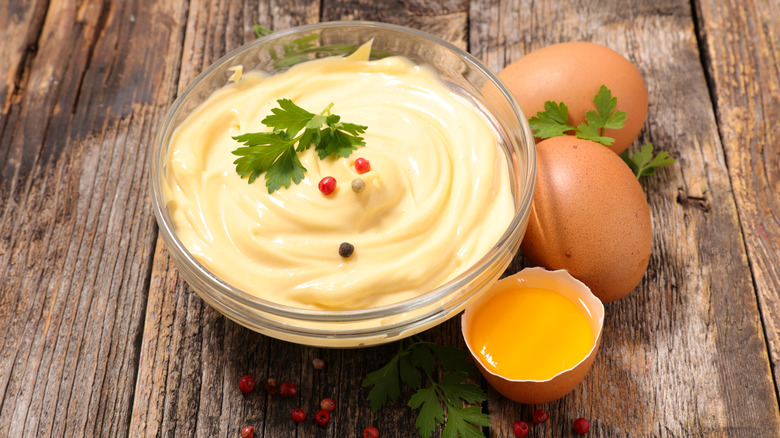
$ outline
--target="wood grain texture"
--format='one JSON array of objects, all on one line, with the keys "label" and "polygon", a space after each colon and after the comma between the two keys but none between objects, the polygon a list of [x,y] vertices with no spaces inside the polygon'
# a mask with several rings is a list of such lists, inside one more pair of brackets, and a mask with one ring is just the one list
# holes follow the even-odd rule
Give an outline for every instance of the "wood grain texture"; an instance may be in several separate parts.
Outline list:
[{"label": "wood grain texture", "polygon": [[[205,304],[180,278],[160,238],[157,245],[151,277],[134,405],[129,430],[130,436],[238,436],[245,425],[251,424],[258,432],[258,436],[288,436],[294,424],[289,418],[292,400],[286,404],[269,403],[261,389],[271,370],[279,370],[272,375],[281,381],[292,381],[311,395],[312,368],[304,365],[314,357],[309,349],[270,339],[235,324]],[[319,3],[310,1],[268,2],[252,5],[239,1],[193,1],[189,4],[184,36],[180,73],[175,86],[180,92],[205,68],[228,52],[255,38],[251,25],[258,24],[277,30],[319,21]],[[247,373],[258,377],[259,390],[247,397],[237,390],[238,380]],[[312,416],[315,411],[307,409]]]},{"label": "wood grain texture", "polygon": [[739,218],[748,252],[748,258],[758,298],[773,367],[775,384],[780,380],[780,3],[764,1],[728,1],[724,2],[696,1],[696,11],[700,19],[699,33],[704,46],[705,64],[709,75],[720,135],[739,213]]},{"label": "wood grain texture", "polygon": [[2,114],[7,115],[9,108],[19,91],[23,89],[24,73],[28,70],[23,67],[27,61],[33,58],[38,48],[38,40],[45,15],[47,11],[47,3],[42,1],[14,2],[9,4],[2,10],[6,12],[0,16],[0,40],[4,41],[0,46],[0,71],[4,76],[4,83],[0,91],[0,102],[2,102]]},{"label": "wood grain texture", "polygon": [[[642,0],[631,1],[389,0],[129,0],[0,0],[0,94],[0,438],[36,436],[239,436],[242,426],[253,425],[257,436],[357,436],[369,424],[381,429],[383,436],[414,437],[416,412],[405,406],[411,390],[376,414],[369,409],[361,379],[393,357],[397,344],[354,350],[304,347],[265,337],[235,324],[205,304],[180,277],[157,233],[148,199],[148,155],[157,126],[174,99],[208,64],[254,37],[252,25],[258,23],[275,30],[318,21],[348,19],[384,21],[422,29],[467,49],[495,71],[533,50],[562,40],[589,40],[612,47],[632,60],[646,79],[650,96],[649,116],[637,143],[649,141],[678,158],[678,163],[643,181],[650,205],[655,239],[648,274],[627,299],[608,305],[603,345],[590,374],[574,392],[559,401],[533,407],[508,401],[482,383],[490,398],[483,406],[493,424],[482,431],[492,437],[512,436],[511,425],[541,406],[553,415],[547,423],[531,426],[534,437],[573,436],[570,423],[579,415],[591,419],[591,437],[780,437],[780,409],[777,401],[780,353],[780,87],[780,5],[776,1]],[[426,340],[463,347],[458,317],[422,334]],[[300,395],[289,400],[266,394],[262,387],[268,377],[297,383]],[[310,421],[324,397],[333,398],[338,406],[327,429]],[[238,380],[246,373],[257,377],[258,389],[246,396],[236,389]],[[308,421],[294,424],[289,413],[298,406],[306,410]],[[317,356],[326,360],[325,370],[315,370],[310,361]],[[522,268],[520,254],[508,272]]]},{"label": "wood grain texture", "polygon": [[354,20],[377,21],[402,25],[422,30],[446,40],[463,49],[467,49],[468,0],[449,0],[438,2],[432,2],[421,0],[394,0],[384,1],[362,0],[324,0],[323,5],[322,21],[345,20]]},{"label": "wood grain texture", "polygon": [[[146,294],[156,233],[148,201],[146,153],[152,130],[174,91],[171,87],[157,89],[155,84],[172,84],[172,71],[164,66],[177,67],[181,45],[171,33],[171,24],[181,17],[181,11],[159,4],[62,1],[47,3],[39,34],[26,39],[37,42],[37,50],[30,51],[16,74],[20,91],[3,112],[0,193],[0,306],[0,390],[0,436],[121,436],[127,434],[135,379]],[[39,11],[40,3],[15,4],[12,9]],[[29,31],[33,33],[38,19],[31,19]]]},{"label": "wood grain texture", "polygon": [[[678,163],[643,182],[653,218],[654,240],[649,270],[639,287],[626,299],[607,305],[604,340],[590,376],[571,395],[544,407],[551,412],[565,414],[566,418],[555,417],[540,436],[563,436],[570,430],[573,419],[580,415],[591,418],[591,432],[603,436],[777,436],[780,432],[777,408],[755,296],[733,194],[704,73],[701,65],[690,5],[679,1],[617,3],[605,2],[570,2],[564,7],[554,8],[551,3],[533,3],[530,8],[513,2],[471,2],[470,39],[472,53],[497,71],[530,51],[559,41],[586,40],[608,45],[634,62],[647,82],[651,106],[640,141],[649,142],[679,158]],[[529,412],[491,393],[490,408],[494,424],[491,436],[511,435],[511,420]]]}]

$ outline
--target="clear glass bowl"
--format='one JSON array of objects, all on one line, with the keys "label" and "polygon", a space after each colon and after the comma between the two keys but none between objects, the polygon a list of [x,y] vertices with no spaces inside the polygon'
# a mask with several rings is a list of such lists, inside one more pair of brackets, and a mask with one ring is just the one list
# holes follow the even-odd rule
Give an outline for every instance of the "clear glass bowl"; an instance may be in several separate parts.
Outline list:
[{"label": "clear glass bowl", "polygon": [[[361,22],[326,22],[277,32],[234,50],[206,69],[174,102],[158,131],[153,147],[151,169],[151,190],[154,212],[163,238],[173,262],[192,289],[210,305],[229,318],[257,332],[283,340],[309,345],[335,347],[360,347],[390,342],[423,331],[456,315],[472,300],[490,287],[503,273],[517,252],[527,224],[536,176],[536,156],[533,135],[517,102],[496,76],[471,55],[445,41],[417,30],[383,23]],[[471,98],[490,118],[501,137],[503,151],[506,155],[515,203],[514,217],[500,239],[484,257],[456,278],[433,290],[423,291],[415,298],[382,307],[342,311],[311,310],[279,305],[233,287],[210,272],[191,255],[177,237],[163,195],[167,153],[171,136],[177,126],[216,90],[226,85],[233,66],[243,65],[244,71],[260,71],[270,74],[282,72],[297,63],[324,56],[349,54],[363,43],[373,39],[372,57],[395,55],[405,56],[415,63],[435,69],[445,82],[456,91]]]}]

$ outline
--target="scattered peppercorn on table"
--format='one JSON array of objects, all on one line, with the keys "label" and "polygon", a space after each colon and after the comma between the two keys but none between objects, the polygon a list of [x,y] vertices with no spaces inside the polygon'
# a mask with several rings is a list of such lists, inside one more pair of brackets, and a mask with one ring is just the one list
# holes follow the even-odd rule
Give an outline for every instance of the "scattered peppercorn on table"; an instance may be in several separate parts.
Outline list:
[{"label": "scattered peppercorn on table", "polygon": [[[173,100],[205,67],[235,48],[256,38],[253,24],[279,30],[308,23],[348,19],[382,21],[424,30],[467,50],[495,72],[533,50],[559,42],[581,40],[603,44],[624,55],[638,68],[648,88],[648,116],[631,151],[648,142],[678,160],[641,181],[652,216],[652,247],[648,269],[639,285],[627,297],[606,305],[602,340],[589,375],[562,400],[529,406],[510,401],[477,378],[488,399],[476,404],[490,419],[478,432],[493,438],[525,433],[532,437],[585,436],[614,437],[780,437],[778,398],[780,335],[780,67],[780,4],[775,0],[582,2],[457,0],[448,2],[355,1],[207,2],[198,0],[51,2],[1,0],[0,72],[5,76],[0,127],[0,437],[53,436],[104,436],[417,437],[417,411],[406,405],[415,391],[403,387],[397,400],[374,412],[362,379],[391,360],[399,350],[398,342],[364,349],[328,349],[296,345],[260,335],[233,323],[205,304],[180,277],[159,237],[149,198],[149,153],[157,128]],[[458,317],[420,334],[422,340],[465,350]],[[526,263],[519,254],[507,272],[518,272]]]}]

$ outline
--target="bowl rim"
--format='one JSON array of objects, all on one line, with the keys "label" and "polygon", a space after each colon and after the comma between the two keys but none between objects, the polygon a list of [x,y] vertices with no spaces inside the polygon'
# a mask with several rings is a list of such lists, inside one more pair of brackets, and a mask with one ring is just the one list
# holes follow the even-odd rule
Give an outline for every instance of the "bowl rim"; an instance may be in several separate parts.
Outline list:
[{"label": "bowl rim", "polygon": [[[454,305],[443,300],[470,283],[499,258],[501,250],[508,246],[523,225],[526,210],[530,215],[531,204],[536,178],[536,153],[533,135],[523,112],[514,96],[497,76],[474,56],[445,40],[416,29],[387,23],[367,21],[330,21],[299,26],[275,32],[234,49],[207,67],[180,93],[168,109],[154,139],[151,150],[150,189],[153,210],[159,230],[169,251],[179,256],[202,278],[220,291],[222,298],[209,294],[212,298],[224,303],[224,298],[237,302],[255,311],[261,311],[275,316],[297,320],[332,323],[357,322],[402,314],[442,301],[442,305],[415,317],[411,321],[427,320],[434,314]],[[469,67],[480,72],[495,85],[509,104],[520,124],[521,133],[527,145],[525,154],[520,154],[512,145],[506,146],[525,158],[525,163],[511,163],[516,172],[524,172],[524,178],[513,177],[526,184],[515,189],[520,191],[515,213],[509,225],[499,239],[484,256],[457,276],[437,287],[412,298],[382,306],[363,309],[337,310],[309,309],[282,305],[258,297],[231,285],[215,275],[198,261],[184,246],[176,234],[172,221],[166,218],[166,209],[161,182],[164,175],[162,168],[157,166],[161,155],[167,154],[168,145],[162,144],[165,134],[171,127],[173,116],[189,95],[205,78],[240,54],[252,50],[256,47],[295,34],[341,27],[373,28],[411,35],[428,40],[445,48],[462,59]],[[367,333],[365,329],[337,331],[339,334],[353,332]],[[334,334],[333,326],[329,326],[323,333]],[[306,328],[307,332],[318,331]],[[458,302],[470,297],[462,297]]]}]

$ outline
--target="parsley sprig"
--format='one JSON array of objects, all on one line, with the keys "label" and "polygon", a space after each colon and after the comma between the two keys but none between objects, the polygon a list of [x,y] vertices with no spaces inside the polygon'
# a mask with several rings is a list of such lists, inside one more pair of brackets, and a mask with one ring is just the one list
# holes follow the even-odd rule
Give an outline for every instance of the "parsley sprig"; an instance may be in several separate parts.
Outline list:
[{"label": "parsley sprig", "polygon": [[637,178],[644,176],[654,175],[656,168],[667,166],[677,161],[668,155],[667,151],[662,151],[653,157],[653,147],[650,142],[641,146],[640,150],[635,152],[631,157],[626,150],[619,155],[633,171]]},{"label": "parsley sprig", "polygon": [[[617,100],[605,85],[601,85],[593,101],[597,110],[587,111],[585,115],[586,123],[581,123],[575,128],[568,123],[568,107],[562,102],[545,101],[545,111],[541,112],[528,120],[535,137],[545,139],[565,135],[566,132],[574,131],[577,138],[589,140],[608,146],[614,144],[614,138],[604,136],[604,129],[619,129],[623,127],[627,116],[625,112],[616,110]],[[631,156],[627,150],[620,154],[622,158],[638,178],[654,174],[656,168],[667,166],[677,161],[664,150],[653,157],[653,147],[651,143],[647,143]]]},{"label": "parsley sprig", "polygon": [[254,26],[253,24],[253,30],[257,38],[261,38],[268,35],[272,34],[273,32],[274,31],[269,28],[265,27],[259,24],[255,24]]},{"label": "parsley sprig", "polygon": [[365,140],[359,135],[366,131],[366,126],[342,122],[339,115],[331,114],[332,103],[318,114],[313,114],[298,106],[288,99],[278,99],[279,108],[271,109],[273,114],[262,119],[263,124],[273,129],[271,132],[246,133],[232,138],[246,145],[231,152],[240,157],[234,161],[237,173],[243,178],[247,177],[250,184],[264,173],[269,195],[282,187],[289,188],[292,182],[298,184],[303,180],[306,169],[299,160],[297,153],[305,151],[313,145],[320,159],[331,157],[349,157],[358,146],[365,146]]},{"label": "parsley sprig", "polygon": [[[432,436],[437,424],[444,424],[443,437],[447,438],[468,437],[485,437],[475,426],[490,426],[490,420],[480,406],[463,406],[485,401],[487,397],[480,387],[473,383],[466,382],[469,376],[475,377],[479,375],[475,365],[469,361],[466,351],[456,348],[418,340],[414,340],[404,347],[404,340],[400,343],[398,353],[383,367],[367,375],[363,382],[363,387],[372,387],[368,395],[371,408],[376,412],[390,400],[395,401],[401,396],[401,382],[413,389],[417,389],[408,402],[408,406],[419,411],[416,421],[416,426],[421,436],[427,438]],[[438,381],[434,380],[437,358],[444,376]],[[423,375],[430,386],[419,388]]]},{"label": "parsley sprig", "polygon": [[610,145],[614,142],[613,138],[604,136],[604,129],[618,129],[622,128],[626,119],[626,113],[622,111],[615,111],[617,99],[611,95],[611,91],[603,84],[594,98],[595,110],[587,111],[585,117],[587,122],[579,124],[576,128],[568,124],[568,108],[563,102],[557,103],[550,101],[545,102],[545,111],[537,113],[535,117],[529,118],[529,123],[536,137],[544,139],[563,135],[568,131],[574,131],[578,138],[590,140],[606,145]]}]

